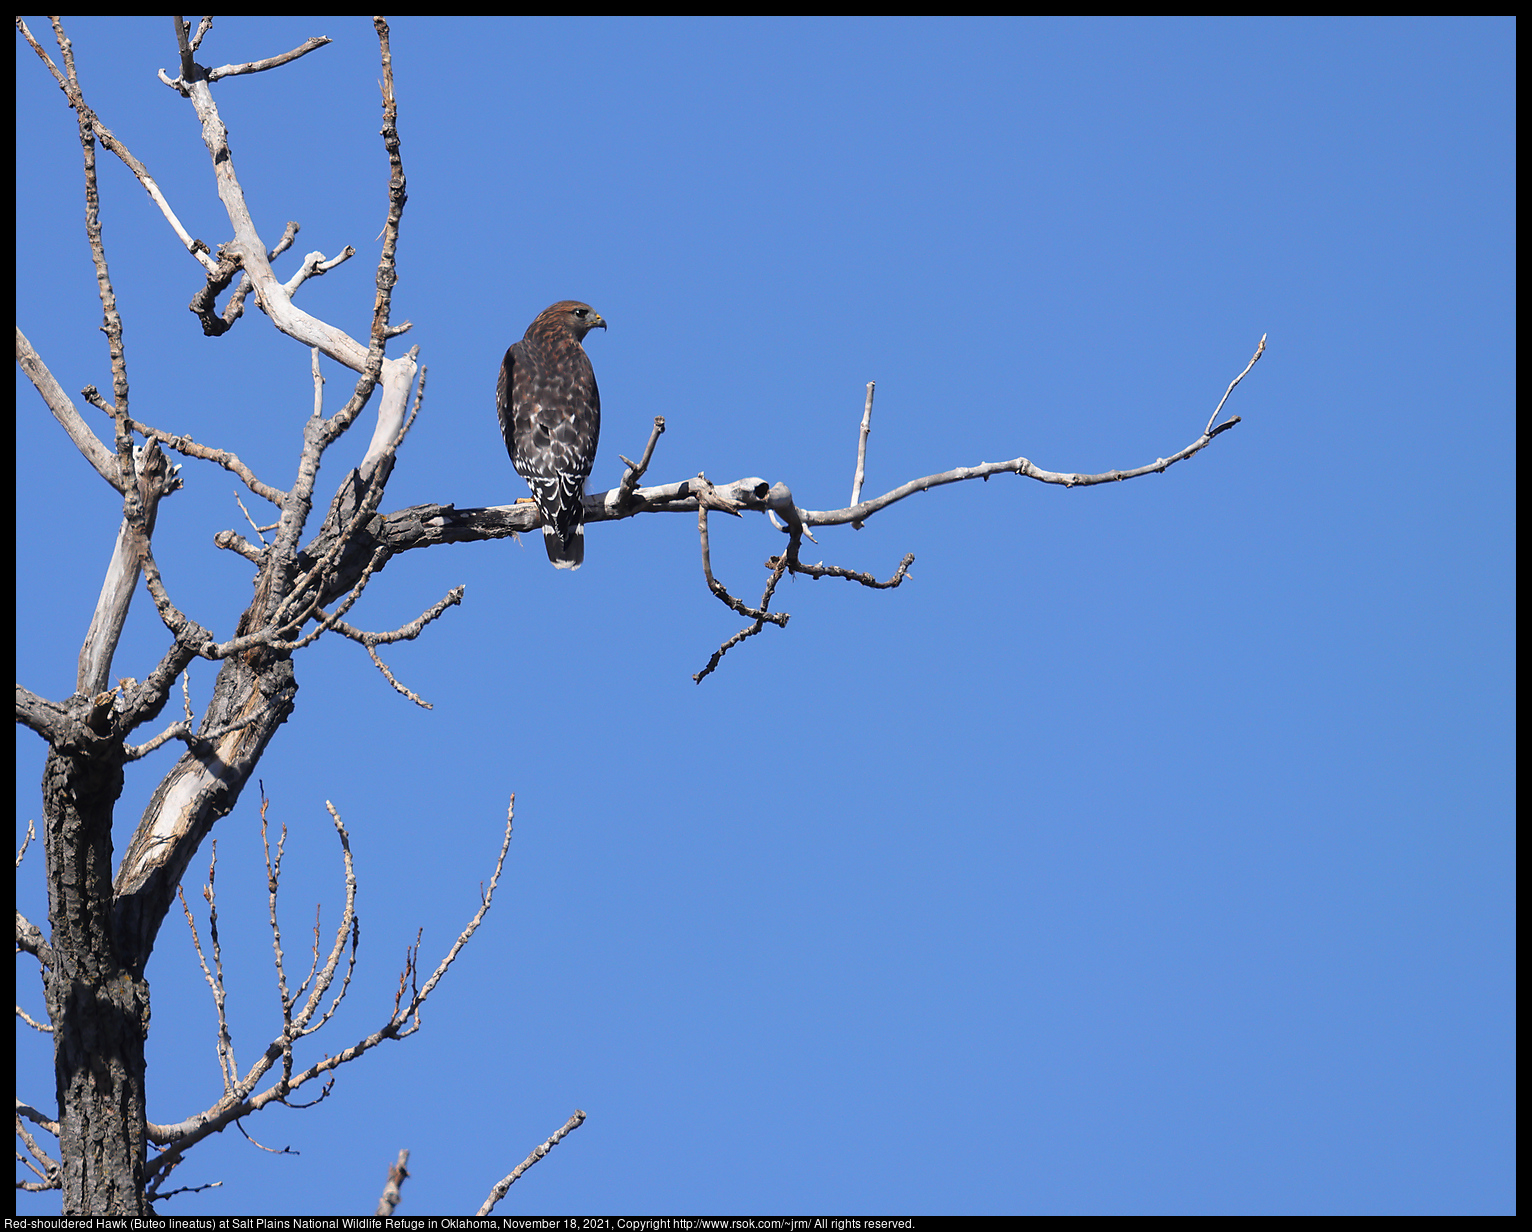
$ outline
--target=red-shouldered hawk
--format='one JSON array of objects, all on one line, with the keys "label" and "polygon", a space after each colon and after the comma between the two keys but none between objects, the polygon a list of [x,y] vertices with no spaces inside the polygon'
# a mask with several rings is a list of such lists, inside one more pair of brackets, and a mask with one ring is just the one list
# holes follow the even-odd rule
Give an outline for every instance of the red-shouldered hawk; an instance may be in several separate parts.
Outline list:
[{"label": "red-shouldered hawk", "polygon": [[584,485],[593,467],[600,427],[600,398],[592,366],[581,342],[592,328],[607,329],[607,322],[587,304],[563,300],[544,310],[529,326],[524,337],[509,348],[502,363],[497,390],[497,410],[503,437],[515,469],[527,481],[542,517],[545,549],[555,568],[578,569],[584,555],[583,506]]}]

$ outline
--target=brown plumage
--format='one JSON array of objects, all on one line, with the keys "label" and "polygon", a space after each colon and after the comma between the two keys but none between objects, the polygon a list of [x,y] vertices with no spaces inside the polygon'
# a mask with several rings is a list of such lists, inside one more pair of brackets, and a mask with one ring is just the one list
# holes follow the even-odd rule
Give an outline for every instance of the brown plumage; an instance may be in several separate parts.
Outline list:
[{"label": "brown plumage", "polygon": [[514,467],[527,482],[542,516],[545,548],[555,568],[579,568],[584,554],[583,509],[584,484],[591,471],[597,448],[600,424],[600,398],[592,366],[581,344],[588,331],[608,325],[588,304],[562,300],[543,311],[529,326],[524,337],[508,349],[502,363],[497,390],[497,410],[502,433]]}]

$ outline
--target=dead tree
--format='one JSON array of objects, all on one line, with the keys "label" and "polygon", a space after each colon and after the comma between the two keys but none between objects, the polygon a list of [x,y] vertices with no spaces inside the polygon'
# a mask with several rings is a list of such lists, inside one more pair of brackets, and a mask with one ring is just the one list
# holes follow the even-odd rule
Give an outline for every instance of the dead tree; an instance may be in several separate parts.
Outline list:
[{"label": "dead tree", "polygon": [[[311,976],[293,991],[279,960],[283,1026],[252,1067],[237,1067],[222,1011],[224,977],[217,944],[213,865],[206,885],[211,951],[196,946],[219,1013],[223,1090],[206,1110],[170,1126],[146,1121],[144,1049],[150,1010],[144,970],[194,854],[237,802],[296,697],[295,654],[328,633],[360,643],[396,691],[425,706],[386,666],[377,648],[417,636],[463,598],[460,586],[393,631],[366,631],[349,619],[364,591],[394,555],[434,544],[496,539],[537,528],[534,504],[460,510],[446,502],[380,512],[396,456],[424,399],[425,375],[415,350],[389,359],[387,345],[410,327],[390,323],[399,223],[407,200],[387,25],[378,19],[389,201],[369,336],[362,343],[297,306],[300,288],[355,255],[309,253],[284,282],[272,265],[294,242],[296,223],[269,248],[251,218],[211,87],[221,78],[276,69],[327,44],[321,37],[269,59],[207,68],[196,58],[212,19],[192,28],[175,18],[179,74],[159,77],[195,110],[232,236],[215,249],[187,232],[150,172],[89,107],[63,27],[54,19],[60,64],[17,22],[77,117],[86,177],[86,233],[96,271],[114,383],[110,399],[88,385],[79,396],[111,420],[111,445],[99,438],[18,327],[17,360],[86,461],[121,497],[122,517],[99,602],[80,653],[74,694],[55,701],[17,685],[17,719],[48,743],[43,790],[44,848],[50,907],[48,932],[17,915],[17,945],[40,964],[55,1055],[57,1111],[51,1115],[18,1101],[19,1158],[32,1170],[17,1186],[60,1190],[67,1214],[146,1214],[189,1147],[389,1040],[413,1034],[421,1005],[487,911],[495,881],[449,953],[422,984],[412,954],[381,1027],[322,1063],[298,1068],[292,1044],[329,1021],[355,962],[354,891],[346,831],[331,809],[344,858],[348,905],[327,953],[315,942]],[[202,278],[189,307],[210,339],[235,326],[250,295],[277,330],[310,350],[315,394],[291,488],[263,481],[234,452],[193,442],[187,425],[150,425],[131,414],[125,345],[99,222],[97,146],[121,159],[152,199]],[[789,617],[772,606],[778,584],[787,574],[841,578],[879,589],[900,586],[914,558],[907,555],[888,578],[801,558],[815,528],[863,522],[897,501],[935,486],[1007,473],[1068,487],[1120,481],[1160,471],[1195,454],[1240,420],[1216,423],[1224,402],[1191,445],[1136,468],[1092,475],[1047,471],[1023,457],[926,475],[869,500],[861,492],[873,401],[868,384],[850,503],[830,512],[801,509],[787,484],[749,477],[715,485],[703,476],[642,487],[665,423],[657,418],[646,447],[613,490],[586,496],[587,524],[667,511],[695,515],[707,589],[748,622],[696,674],[700,683],[739,642]],[[217,632],[182,609],[152,550],[157,508],[183,484],[169,452],[225,469],[276,510],[268,538],[222,530],[213,542],[253,565],[251,597],[232,629]],[[768,557],[762,597],[747,604],[713,575],[709,547],[709,514],[764,513],[783,540]],[[153,792],[114,873],[111,829],[126,764],[173,740],[186,748]],[[111,683],[114,653],[140,576],[172,644],[142,677]],[[315,512],[320,462],[371,406],[375,404],[366,454]],[[219,665],[212,697],[198,717],[183,694],[183,714],[146,738],[139,730],[159,720],[186,668],[199,657]],[[324,411],[321,356],[357,375],[343,406]],[[580,1111],[489,1193],[485,1214],[517,1177],[584,1119]],[[276,902],[282,844],[268,858],[272,926],[280,955]],[[391,1212],[406,1174],[402,1154],[381,1202]],[[38,1141],[33,1126],[58,1138],[56,1158]],[[1265,339],[1230,391],[1262,355]],[[341,988],[325,1006],[344,963]]]}]

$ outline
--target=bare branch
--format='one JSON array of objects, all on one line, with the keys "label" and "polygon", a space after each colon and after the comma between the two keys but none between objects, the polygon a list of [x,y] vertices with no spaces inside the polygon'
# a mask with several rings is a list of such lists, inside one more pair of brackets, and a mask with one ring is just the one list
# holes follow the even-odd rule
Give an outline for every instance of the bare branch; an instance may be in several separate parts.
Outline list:
[{"label": "bare branch", "polygon": [[573,1116],[547,1140],[532,1151],[522,1163],[494,1187],[477,1213],[480,1216],[487,1216],[524,1172],[544,1157],[566,1136],[582,1125],[587,1115],[581,1110],[576,1110]]},{"label": "bare branch", "polygon": [[[129,418],[127,422],[131,431],[186,456],[215,463],[239,477],[253,493],[281,508],[287,497],[287,493],[260,480],[234,452],[197,444],[190,436],[170,433]],[[87,401],[109,415],[115,416],[116,409],[103,401],[94,386],[86,386],[82,392]]]},{"label": "bare branch", "polygon": [[264,564],[266,557],[265,550],[255,546],[232,530],[225,530],[217,533],[214,537],[215,546],[225,550],[233,551],[259,566]]},{"label": "bare branch", "polygon": [[[329,1074],[388,1039],[403,1039],[419,1028],[419,1010],[488,912],[513,834],[514,795],[508,808],[506,832],[497,863],[478,910],[424,987],[412,991],[409,1002],[394,1007],[385,1025],[336,1055],[326,1057],[299,1073],[284,1072],[274,1084],[254,1097],[249,1094],[278,1058],[290,1057],[292,1039],[287,1025],[235,1087],[234,1093],[205,1111],[175,1125],[148,1124],[148,1139],[168,1148],[147,1167],[151,1185],[170,1173],[195,1143],[275,1101],[287,1102],[287,1096],[307,1083]],[[412,959],[406,973],[413,972]]]},{"label": "bare branch", "polygon": [[92,694],[104,689],[139,578],[141,550],[153,533],[160,499],[181,486],[177,466],[170,466],[156,442],[151,441],[146,447],[131,449],[136,474],[135,489],[125,496],[125,512],[77,664],[77,692]]},{"label": "bare branch", "polygon": [[[308,38],[301,46],[282,54],[262,60],[234,65],[226,65],[206,71],[206,78],[209,82],[216,81],[222,78],[266,71],[293,61],[331,42],[330,38],[322,36]],[[195,42],[189,48],[195,51]],[[199,28],[198,43],[202,32]]]},{"label": "bare branch", "polygon": [[119,730],[124,735],[156,717],[167,700],[176,678],[196,656],[194,649],[175,642],[147,677],[134,688],[125,692]]},{"label": "bare branch", "polygon": [[[295,1018],[294,1031],[296,1036],[311,1034],[326,1024],[344,999],[355,967],[359,942],[359,929],[355,909],[357,885],[349,843],[349,836],[333,804],[327,800],[326,806],[338,834],[342,849],[346,889],[346,901],[331,950],[324,968],[320,973],[305,1005]],[[349,939],[349,959],[342,985],[331,1004],[316,1023],[308,1025],[332,983],[342,954],[346,951]]]},{"label": "bare branch", "polygon": [[120,492],[123,486],[116,457],[87,426],[71,401],[18,326],[16,332],[16,348],[17,362],[32,382],[51,412],[98,474]]},{"label": "bare branch", "polygon": [[226,1097],[232,1094],[238,1071],[226,1015],[226,993],[221,962],[221,948],[218,940],[216,899],[214,887],[217,855],[215,838],[212,847],[208,883],[204,888],[203,895],[210,912],[210,939],[214,956],[214,968],[210,970],[204,955],[194,918],[181,887],[177,886],[177,893],[182,905],[200,965],[213,996],[218,1022],[216,1049]]},{"label": "bare branch", "polygon": [[[461,933],[447,955],[441,962],[421,990],[413,997],[406,1014],[415,1018],[418,1028],[419,1010],[483,920],[489,909],[508,850],[513,830],[515,796],[512,794],[508,807],[505,835],[497,862],[487,888],[483,894],[480,908]],[[412,1033],[413,1028],[400,1035]]]},{"label": "bare branch", "polygon": [[58,18],[53,16],[51,20],[64,62],[66,78],[60,82],[77,114],[86,182],[86,232],[96,272],[113,374],[114,395],[119,415],[116,444],[123,483],[120,489],[131,502],[134,493],[128,481],[132,473],[131,460],[127,455],[132,443],[120,420],[128,411],[128,390],[121,322],[107,265],[99,216],[99,197],[96,171],[95,140],[92,124],[94,115],[85,104],[78,84],[71,45]]},{"label": "bare branch", "polygon": [[26,1129],[23,1117],[28,1116],[57,1137],[58,1131],[56,1123],[42,1121],[35,1111],[17,1100],[16,1132],[25,1145],[29,1154],[42,1167],[37,1167],[18,1151],[16,1156],[40,1179],[40,1183],[22,1182],[17,1187],[36,1191],[61,1187],[61,1165],[50,1157],[38,1144],[30,1132]]},{"label": "bare branch", "polygon": [[[45,64],[69,100],[69,105],[88,122],[95,136],[124,163],[139,181],[169,223],[184,247],[210,271],[217,265],[208,254],[208,244],[194,238],[186,231],[156,182],[146,169],[84,103],[72,66],[67,80],[35,40],[21,19],[17,18],[17,26]],[[64,44],[61,28],[55,19],[55,30]]]},{"label": "bare branch", "polygon": [[399,682],[387,665],[376,652],[373,646],[369,645],[366,649],[374,664],[392,687],[398,692],[422,708],[433,709],[433,705]]},{"label": "bare branch", "polygon": [[52,1026],[48,1024],[39,1022],[33,1019],[17,1004],[16,1009],[17,1015],[30,1026],[39,1032],[51,1034],[53,1030]]},{"label": "bare branch", "polygon": [[254,713],[201,733],[197,732],[193,726],[193,720],[179,720],[157,736],[142,744],[124,747],[124,761],[134,761],[148,755],[173,738],[181,740],[195,753],[204,752],[216,741],[228,734],[240,731],[264,716],[268,707],[263,707]]},{"label": "bare branch", "polygon": [[213,21],[213,17],[209,15],[202,17],[195,33],[190,39],[188,47],[189,51],[194,53],[199,47],[205,35],[210,31]]},{"label": "bare branch", "polygon": [[246,1140],[259,1149],[268,1153],[280,1155],[288,1154],[297,1155],[301,1153],[289,1146],[278,1148],[268,1147],[257,1141],[245,1130],[242,1123],[236,1122],[236,1127]]},{"label": "bare branch", "polygon": [[[253,285],[248,273],[242,273],[243,263],[241,253],[226,246],[220,247],[215,268],[209,272],[204,285],[194,295],[187,306],[197,317],[206,337],[219,337],[226,333],[243,314],[245,301]],[[283,287],[290,298],[309,277],[324,274],[354,256],[356,250],[348,245],[336,258],[327,261],[318,251],[308,254],[298,271]],[[267,254],[268,264],[289,247],[300,228],[298,222],[289,220],[282,239]],[[237,276],[240,280],[221,313],[217,312],[216,300]]]},{"label": "bare branch", "polygon": [[17,1116],[31,1121],[47,1132],[56,1136],[60,1133],[57,1121],[49,1118],[31,1106],[17,1098],[15,1110]]},{"label": "bare branch", "polygon": [[1254,355],[1243,371],[1231,382],[1211,417],[1205,429],[1205,434],[1210,433],[1229,395],[1262,356],[1266,347],[1267,335],[1263,334]]},{"label": "bare branch", "polygon": [[836,525],[865,519],[880,510],[915,493],[946,484],[975,479],[985,479],[994,474],[1012,473],[1046,483],[1075,487],[1128,480],[1152,473],[1161,473],[1170,466],[1201,451],[1218,435],[1242,421],[1236,416],[1171,456],[1125,471],[1115,470],[1099,474],[1063,473],[1044,470],[1023,457],[997,463],[983,463],[973,467],[963,467],[913,480],[877,498],[844,509],[828,511],[798,510],[804,526]]},{"label": "bare branch", "polygon": [[[208,79],[193,62],[186,25],[177,18],[177,32],[182,48],[181,78],[172,84],[192,101],[202,127],[204,141],[211,159],[218,191],[233,228],[234,238],[221,249],[227,258],[237,258],[250,280],[260,306],[278,329],[303,344],[317,348],[336,361],[365,376],[371,370],[380,373],[384,397],[379,409],[380,419],[394,417],[394,424],[401,420],[416,366],[412,359],[384,360],[379,346],[377,358],[342,331],[298,309],[285,285],[277,280],[250,213]],[[328,435],[330,440],[339,435],[360,410],[373,386],[369,377],[343,418]],[[404,204],[402,174],[390,184],[391,215]],[[393,285],[393,259],[391,246],[380,264],[380,278]],[[306,437],[305,456],[312,452]],[[309,464],[317,470],[317,457]]]},{"label": "bare branch", "polygon": [[379,1201],[376,1215],[383,1217],[392,1216],[401,1199],[401,1187],[403,1182],[409,1175],[406,1164],[410,1153],[406,1148],[399,1152],[397,1162],[390,1167],[387,1183]]},{"label": "bare branch", "polygon": [[723,585],[716,580],[711,569],[710,558],[710,542],[706,499],[699,502],[698,523],[703,568],[706,581],[711,592],[734,611],[751,619],[770,622],[784,628],[790,617],[785,613],[773,613],[760,609],[752,609],[731,595]]},{"label": "bare branch", "polygon": [[[856,468],[854,473],[853,488],[850,503],[853,507],[859,502],[861,489],[864,481],[866,448],[870,432],[870,422],[874,396],[875,382],[869,381],[867,385],[866,399],[860,429]],[[853,528],[859,530],[863,527],[860,522],[853,522]]]},{"label": "bare branch", "polygon": [[[390,166],[388,193],[389,207],[382,235],[383,243],[378,264],[370,349],[380,354],[391,333],[389,326],[392,290],[397,280],[396,261],[399,226],[407,196],[397,125],[397,111],[388,24],[380,15],[373,19],[379,41],[382,72],[383,125],[381,130]],[[404,399],[393,401],[386,395],[380,406],[375,431],[361,466],[362,474],[368,474],[382,463],[385,456],[391,457],[388,443],[403,435],[398,425],[403,413]],[[415,370],[412,351],[408,370]],[[403,391],[407,397],[409,384],[406,380]]]},{"label": "bare branch", "polygon": [[289,296],[293,295],[303,283],[311,277],[322,276],[355,256],[357,250],[348,244],[340,254],[331,259],[326,259],[321,252],[315,251],[308,254],[297,272],[284,284],[284,288]]},{"label": "bare branch", "polygon": [[151,1202],[155,1202],[167,1199],[183,1193],[195,1193],[223,1186],[223,1181],[215,1181],[200,1185],[183,1187],[161,1193],[155,1193],[147,1196]]},{"label": "bare branch", "polygon": [[18,949],[34,955],[45,967],[52,968],[55,964],[55,955],[39,927],[32,923],[17,910],[16,915],[16,945]]},{"label": "bare branch", "polygon": [[[423,708],[432,709],[431,705],[397,681],[387,666],[375,652],[374,646],[405,640],[412,640],[449,607],[461,604],[465,587],[459,586],[415,620],[392,632],[378,633],[359,630],[335,616],[318,610],[315,614],[319,627],[299,641],[289,643],[273,642],[274,647],[280,649],[295,649],[310,643],[326,630],[334,630],[364,646],[375,664],[393,688]],[[360,592],[364,577],[340,610],[344,611]]]},{"label": "bare branch", "polygon": [[210,632],[182,612],[170,599],[149,543],[145,540],[141,545],[141,566],[148,589],[163,623],[179,643],[193,650],[196,655],[208,658],[220,658],[244,648],[240,645],[221,647],[216,645]]},{"label": "bare branch", "polygon": [[[289,993],[277,910],[280,870],[287,834],[286,822],[282,823],[275,858],[272,856],[268,833],[267,812],[269,803],[262,784],[260,810],[261,832],[268,873],[269,924],[272,935],[280,1003],[283,1021],[283,1032],[273,1044],[282,1058],[284,1082],[291,1077],[292,1062],[291,1047],[294,1036],[291,1011],[294,999]],[[267,1056],[272,1053],[269,1046]]]},{"label": "bare branch", "polygon": [[618,457],[628,466],[618,486],[618,503],[625,506],[630,506],[638,483],[649,466],[658,440],[665,430],[665,418],[657,416],[653,422],[653,427],[648,442],[639,462],[635,463],[622,455]]},{"label": "bare branch", "polygon": [[68,711],[64,706],[35,694],[18,683],[16,687],[16,721],[35,731],[51,744],[59,744],[70,724]]},{"label": "bare branch", "polygon": [[[708,663],[700,672],[693,675],[694,683],[699,683],[714,671],[725,654],[736,645],[761,631],[766,622],[766,612],[777,584],[788,570],[787,556],[783,555],[767,563],[772,569],[759,608],[762,614],[752,625],[738,632],[724,642],[713,654]],[[785,624],[787,618],[784,613],[781,624]]]}]

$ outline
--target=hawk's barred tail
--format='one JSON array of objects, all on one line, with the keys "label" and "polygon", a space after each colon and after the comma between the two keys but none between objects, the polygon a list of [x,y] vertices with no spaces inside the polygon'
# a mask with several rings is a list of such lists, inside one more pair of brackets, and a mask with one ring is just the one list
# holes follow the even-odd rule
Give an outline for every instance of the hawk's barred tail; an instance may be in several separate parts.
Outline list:
[{"label": "hawk's barred tail", "polygon": [[545,546],[549,560],[557,569],[578,569],[583,562],[584,552],[584,524],[576,524],[569,533],[568,539],[560,539],[556,529],[545,524],[543,528]]},{"label": "hawk's barred tail", "polygon": [[529,477],[527,481],[532,490],[542,518],[545,547],[550,561],[557,569],[576,569],[584,562],[584,529],[581,521],[584,481],[584,476],[566,474],[551,478]]}]

